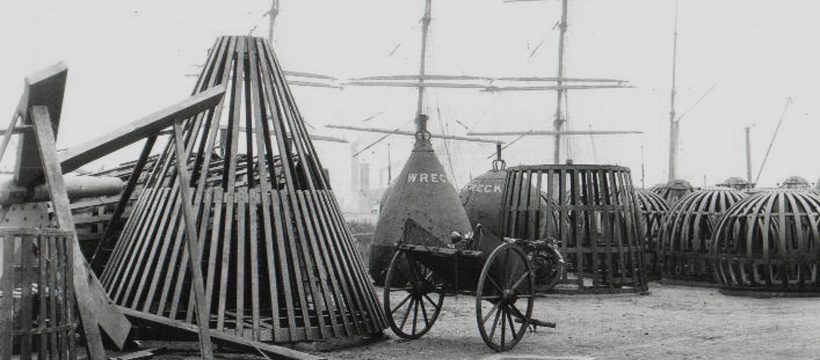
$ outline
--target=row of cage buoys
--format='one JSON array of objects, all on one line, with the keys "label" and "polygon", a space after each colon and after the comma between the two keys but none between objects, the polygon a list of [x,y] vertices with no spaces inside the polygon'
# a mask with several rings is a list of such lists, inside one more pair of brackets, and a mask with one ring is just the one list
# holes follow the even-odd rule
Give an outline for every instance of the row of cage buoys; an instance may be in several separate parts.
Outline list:
[{"label": "row of cage buoys", "polygon": [[644,223],[644,238],[647,245],[647,264],[650,278],[662,278],[678,283],[721,287],[723,292],[740,295],[789,296],[809,296],[820,295],[820,277],[817,273],[817,265],[820,260],[820,194],[795,177],[791,177],[778,188],[766,189],[753,189],[746,181],[726,181],[721,187],[693,190],[664,210],[670,199],[661,197],[669,192],[669,188],[684,188],[680,183],[654,187],[652,191],[637,190],[636,194]]}]

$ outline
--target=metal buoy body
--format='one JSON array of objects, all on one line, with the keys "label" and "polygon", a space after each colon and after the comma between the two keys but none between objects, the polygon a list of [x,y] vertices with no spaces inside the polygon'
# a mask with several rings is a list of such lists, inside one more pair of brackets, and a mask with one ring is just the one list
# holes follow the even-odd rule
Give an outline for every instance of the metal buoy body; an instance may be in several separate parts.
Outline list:
[{"label": "metal buoy body", "polygon": [[[377,285],[383,284],[385,275],[394,251],[395,245],[402,237],[406,220],[412,219],[438,239],[449,239],[453,231],[464,233],[471,232],[470,223],[466,213],[459,200],[458,194],[435,153],[430,142],[430,135],[425,128],[426,116],[422,115],[417,120],[418,128],[414,147],[408,160],[396,180],[383,204],[377,223],[373,242],[370,246],[369,271]],[[444,242],[440,244],[429,244],[447,246]]]}]

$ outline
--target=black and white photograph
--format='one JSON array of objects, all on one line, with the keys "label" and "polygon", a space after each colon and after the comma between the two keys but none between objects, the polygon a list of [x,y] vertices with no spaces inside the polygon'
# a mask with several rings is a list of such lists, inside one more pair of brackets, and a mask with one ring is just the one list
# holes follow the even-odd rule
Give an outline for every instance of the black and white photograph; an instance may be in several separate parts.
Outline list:
[{"label": "black and white photograph", "polygon": [[379,360],[588,360],[665,359],[820,360],[820,21],[820,2],[809,0],[174,0],[170,1],[36,0],[0,4],[0,142],[0,360]]}]

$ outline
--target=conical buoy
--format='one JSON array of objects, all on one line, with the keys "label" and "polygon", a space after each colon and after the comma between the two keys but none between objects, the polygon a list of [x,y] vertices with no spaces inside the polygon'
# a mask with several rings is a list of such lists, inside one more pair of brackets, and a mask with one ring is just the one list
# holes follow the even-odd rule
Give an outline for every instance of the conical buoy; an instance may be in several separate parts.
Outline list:
[{"label": "conical buoy", "polygon": [[[406,219],[412,219],[420,226],[424,228],[437,238],[446,241],[454,230],[463,233],[471,231],[470,223],[459,199],[457,191],[451,182],[433,149],[430,140],[430,134],[426,129],[427,115],[420,115],[416,120],[417,128],[414,147],[407,162],[392,187],[380,212],[373,241],[370,247],[369,271],[376,285],[382,285],[396,244],[401,239]],[[446,246],[444,242],[440,246]]]}]

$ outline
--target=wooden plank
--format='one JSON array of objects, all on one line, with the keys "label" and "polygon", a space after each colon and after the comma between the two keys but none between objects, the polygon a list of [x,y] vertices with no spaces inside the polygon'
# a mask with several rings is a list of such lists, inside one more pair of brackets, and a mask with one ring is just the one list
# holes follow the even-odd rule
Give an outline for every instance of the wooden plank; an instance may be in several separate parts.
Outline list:
[{"label": "wooden plank", "polygon": [[3,263],[4,267],[2,275],[0,278],[0,288],[4,296],[0,300],[0,327],[2,336],[0,336],[0,354],[3,359],[12,359],[12,330],[14,329],[13,304],[14,278],[14,248],[15,238],[9,233],[2,234]]},{"label": "wooden plank", "polygon": [[[49,244],[50,242],[48,238],[42,236],[38,238],[38,247],[40,250],[38,251],[39,275],[39,280],[38,284],[45,287],[47,283],[47,273],[54,270],[49,269],[47,258]],[[40,336],[39,343],[39,350],[38,354],[40,358],[44,359],[48,358],[48,337],[45,333],[47,321],[40,321],[38,329],[43,335]],[[42,320],[48,317],[47,307],[48,301],[47,291],[38,291],[39,301],[39,311]]]},{"label": "wooden plank", "polygon": [[121,218],[130,200],[132,194],[136,188],[139,178],[147,162],[157,138],[157,136],[151,136],[146,139],[145,144],[138,160],[133,169],[114,211],[111,215],[112,220],[108,222],[101,240],[98,245],[92,257],[91,264],[92,268],[97,274],[101,273],[108,260],[108,256],[101,254],[104,252],[110,253],[109,249],[113,249],[117,239],[113,238],[113,233],[121,227]]},{"label": "wooden plank", "polygon": [[[260,278],[259,270],[260,266],[259,257],[258,229],[257,216],[257,204],[262,200],[258,190],[252,189],[249,195],[249,217],[250,235],[249,239],[250,243],[251,283],[251,295],[252,339],[256,340],[260,339],[261,326],[260,315]],[[271,298],[271,304],[275,305],[277,302]],[[277,309],[273,305],[271,309]]]},{"label": "wooden plank", "polygon": [[[277,280],[279,272],[276,268],[273,246],[274,239],[271,217],[271,183],[268,169],[259,172],[259,190],[251,198],[256,201],[255,195],[258,194],[261,205],[265,250],[264,254],[267,266],[267,275],[272,312],[273,341],[278,341],[281,337],[281,328],[278,324],[278,316],[280,307]],[[263,106],[252,106],[255,123],[251,127],[254,131],[256,138],[257,158],[273,165],[273,159],[267,151],[270,140],[266,117],[263,113]],[[260,73],[256,56],[257,46],[249,46],[250,91],[248,95],[251,103],[257,102],[261,105],[263,101],[262,88],[259,77]],[[254,308],[254,328],[258,336],[259,310],[256,304]],[[250,219],[252,230],[258,226],[255,220],[256,214],[252,210]],[[252,243],[256,243],[256,231],[252,231]],[[253,286],[259,285],[255,282]],[[257,275],[252,278],[257,279]]]},{"label": "wooden plank", "polygon": [[[282,216],[282,203],[279,191],[271,191],[270,195],[273,211],[273,217],[275,222],[277,251],[281,268],[278,269],[281,273],[280,277],[282,282],[282,287],[284,292],[286,312],[289,334],[287,340],[283,339],[283,341],[292,342],[298,340],[296,326],[296,320],[293,291],[291,288],[291,279],[290,270],[298,271],[298,269],[291,269],[287,256],[285,232],[283,219],[290,221]],[[276,328],[279,321],[279,309],[273,312],[274,326]],[[272,282],[270,287],[275,289],[276,282]],[[269,262],[271,267],[275,267],[275,262]]]},{"label": "wooden plank", "polygon": [[20,278],[21,290],[21,304],[19,317],[21,329],[25,334],[20,337],[21,359],[28,359],[31,355],[32,339],[31,335],[32,323],[33,304],[32,287],[35,282],[32,258],[34,254],[33,243],[38,236],[26,235],[22,237],[20,256],[20,268],[21,274]]},{"label": "wooden plank", "polygon": [[[215,341],[228,343],[232,345],[252,349],[256,349],[278,358],[300,360],[326,360],[326,358],[301,352],[284,347],[276,345],[258,342],[241,337],[221,332],[215,331],[210,334]],[[171,320],[167,318],[145,313],[130,309],[121,307],[120,310],[128,316],[168,326],[181,330],[193,333],[197,333],[197,326],[180,321]]]},{"label": "wooden plank", "polygon": [[70,172],[88,163],[129,145],[144,138],[154,135],[163,129],[169,127],[176,121],[194,116],[205,110],[212,108],[220,101],[224,94],[224,87],[215,87],[197,94],[181,102],[153,113],[93,140],[69,149],[61,156],[60,163],[64,173]]},{"label": "wooden plank", "polygon": [[[61,62],[25,78],[24,95],[17,110],[21,117],[24,125],[32,125],[32,120],[29,115],[30,106],[35,105],[45,106],[51,116],[49,125],[55,138],[60,119],[68,68]],[[38,150],[38,144],[33,133],[28,133],[22,137],[17,149],[17,160],[14,173],[14,180],[17,185],[28,186],[41,179],[43,175],[41,156]]]},{"label": "wooden plank", "polygon": [[[58,262],[58,257],[57,244],[53,241],[49,241],[49,247],[48,254],[50,266],[49,267],[50,272],[48,274],[48,289],[56,289],[57,285],[56,277],[60,272],[61,269],[57,266]],[[48,298],[50,313],[49,319],[52,324],[58,325],[58,298],[51,293]],[[51,353],[51,358],[58,358],[58,351],[57,347],[60,341],[60,337],[58,332],[51,332],[50,337],[50,344],[49,348]]]},{"label": "wooden plank", "polygon": [[[244,336],[243,328],[244,322],[244,310],[245,270],[246,266],[245,257],[246,227],[246,216],[248,197],[247,189],[241,189],[237,197],[237,227],[236,270],[236,317],[235,321],[236,325],[236,334],[239,336]],[[255,267],[256,263],[252,263],[249,267]],[[254,247],[257,244],[249,244]]]},{"label": "wooden plank", "polygon": [[[44,106],[35,106],[31,108],[33,122],[35,126],[39,152],[42,162],[42,167],[51,195],[53,210],[60,228],[74,233],[74,225],[70,210],[69,202],[56,152],[55,140],[48,108]],[[80,310],[81,318],[89,354],[92,360],[105,360],[105,351],[102,344],[102,340],[98,326],[97,313],[106,308],[108,304],[99,304],[92,295],[92,291],[103,296],[107,301],[107,296],[96,288],[91,286],[89,279],[97,279],[89,270],[82,256],[75,233],[74,246],[72,253],[74,257],[74,281],[77,297],[77,303]]]},{"label": "wooden plank", "polygon": [[[322,231],[319,237],[321,253],[327,264],[329,275],[333,289],[333,297],[336,301],[334,311],[330,313],[331,320],[335,320],[337,310],[341,316],[342,322],[346,332],[350,336],[354,334],[351,327],[346,311],[351,311],[353,305],[350,297],[350,293],[347,284],[348,281],[339,281],[347,270],[347,267],[341,265],[338,260],[335,249],[339,248],[331,243],[336,240],[336,233],[335,229],[331,229],[332,224],[329,220],[326,214],[327,206],[322,202],[318,192],[314,191],[308,193],[309,204],[316,220],[316,226],[320,227]],[[334,328],[338,325],[334,323]]]},{"label": "wooden plank", "polygon": [[[327,288],[328,284],[326,267],[321,260],[321,253],[316,244],[316,232],[313,227],[314,221],[307,204],[305,200],[304,190],[297,191],[295,201],[298,201],[300,211],[298,216],[304,224],[307,233],[301,238],[305,241],[301,245],[304,258],[309,261],[308,267],[309,271],[308,274],[310,283],[310,287],[313,294],[312,298],[321,334],[324,339],[331,336],[340,336],[337,332],[337,326],[334,316],[330,315],[331,327],[327,325],[324,315],[325,309],[333,309],[333,306],[329,304],[334,293]],[[335,334],[331,335],[329,330],[333,331]],[[319,273],[317,280],[315,273]]]},{"label": "wooden plank", "polygon": [[191,205],[191,199],[187,169],[187,155],[181,142],[183,138],[181,125],[177,122],[173,124],[174,130],[174,144],[176,151],[176,165],[186,231],[187,247],[190,259],[188,263],[193,279],[193,285],[196,304],[197,320],[202,358],[208,360],[213,359],[208,318],[209,313],[205,305],[204,292],[204,284],[201,271],[201,256],[197,232],[195,215]]}]

